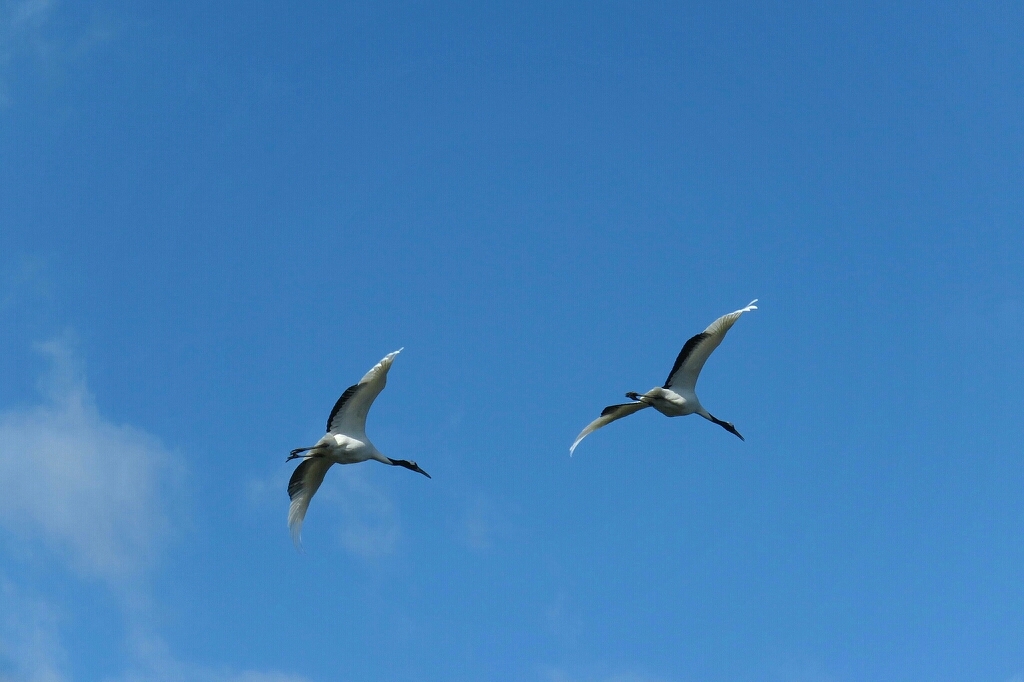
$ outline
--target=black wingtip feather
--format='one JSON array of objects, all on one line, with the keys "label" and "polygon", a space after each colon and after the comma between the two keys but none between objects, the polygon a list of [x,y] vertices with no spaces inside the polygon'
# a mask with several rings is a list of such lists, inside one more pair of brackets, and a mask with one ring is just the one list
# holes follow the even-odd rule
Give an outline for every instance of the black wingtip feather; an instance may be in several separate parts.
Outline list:
[{"label": "black wingtip feather", "polygon": [[338,413],[349,399],[354,395],[362,384],[356,384],[346,389],[336,403],[331,412],[327,421],[327,432],[330,432],[332,423]]},{"label": "black wingtip feather", "polygon": [[708,333],[702,332],[690,338],[690,339],[686,342],[678,355],[665,383],[663,388],[670,388],[670,384],[673,376],[701,342],[710,336]]},{"label": "black wingtip feather", "polygon": [[303,488],[303,482],[307,471],[313,464],[314,458],[307,458],[298,465],[294,471],[289,481],[288,488],[289,499],[293,499]]},{"label": "black wingtip feather", "polygon": [[624,404],[620,404],[612,405],[605,407],[602,411],[600,416],[606,416],[614,412],[620,408],[626,405],[636,404],[634,403],[628,403]]}]

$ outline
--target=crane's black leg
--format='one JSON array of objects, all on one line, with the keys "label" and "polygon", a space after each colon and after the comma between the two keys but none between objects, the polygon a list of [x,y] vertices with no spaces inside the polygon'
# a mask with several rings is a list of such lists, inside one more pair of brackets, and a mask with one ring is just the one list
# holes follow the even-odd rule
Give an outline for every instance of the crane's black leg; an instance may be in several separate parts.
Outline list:
[{"label": "crane's black leg", "polygon": [[286,459],[287,462],[302,455],[302,453],[309,451],[313,449],[313,447],[308,447],[304,448],[298,448],[291,451],[289,456]]}]

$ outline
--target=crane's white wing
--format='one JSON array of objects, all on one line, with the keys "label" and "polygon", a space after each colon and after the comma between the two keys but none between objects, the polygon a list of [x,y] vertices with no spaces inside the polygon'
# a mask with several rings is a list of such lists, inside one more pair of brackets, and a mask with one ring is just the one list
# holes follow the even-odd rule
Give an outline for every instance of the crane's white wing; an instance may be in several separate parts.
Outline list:
[{"label": "crane's white wing", "polygon": [[301,543],[301,530],[304,518],[311,499],[320,486],[328,469],[334,463],[328,457],[307,457],[300,463],[291,476],[288,487],[288,493],[291,501],[288,516],[288,523],[294,543],[298,548]]},{"label": "crane's white wing", "polygon": [[699,375],[708,357],[720,344],[728,331],[743,313],[757,309],[756,299],[744,308],[722,316],[709,325],[705,331],[690,338],[684,345],[677,358],[664,386],[678,393],[684,392],[693,392]]},{"label": "crane's white wing", "polygon": [[342,433],[354,436],[365,435],[365,422],[370,406],[386,385],[387,373],[395,357],[403,349],[400,349],[387,355],[364,375],[358,383],[346,389],[334,406],[327,421],[327,433]]},{"label": "crane's white wing", "polygon": [[632,402],[630,403],[608,406],[602,412],[601,416],[589,424],[578,436],[570,449],[570,456],[572,456],[573,452],[577,446],[587,435],[611,422],[630,415],[649,406],[650,405],[640,402]]}]

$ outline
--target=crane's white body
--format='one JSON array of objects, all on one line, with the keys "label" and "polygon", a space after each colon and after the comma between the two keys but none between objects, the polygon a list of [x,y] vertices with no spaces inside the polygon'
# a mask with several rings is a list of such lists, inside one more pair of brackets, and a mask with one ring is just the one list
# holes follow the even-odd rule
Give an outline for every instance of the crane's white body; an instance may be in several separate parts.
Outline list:
[{"label": "crane's white body", "polygon": [[721,426],[742,439],[731,423],[722,421],[714,417],[701,405],[695,390],[697,379],[707,359],[720,344],[729,330],[742,314],[756,309],[756,299],[747,306],[718,318],[701,333],[690,338],[680,352],[665,384],[660,387],[655,387],[643,394],[632,392],[626,394],[633,402],[606,407],[599,418],[590,423],[578,436],[570,448],[570,456],[587,435],[611,422],[627,416],[651,406],[667,417],[685,416],[695,413]]},{"label": "crane's white body", "polygon": [[320,486],[328,469],[334,464],[354,464],[372,459],[385,464],[402,466],[430,477],[413,462],[388,458],[377,449],[365,434],[365,421],[371,405],[386,385],[387,372],[401,349],[387,355],[364,375],[360,381],[346,390],[336,403],[328,419],[327,432],[313,447],[294,449],[288,459],[303,458],[289,481],[288,492],[291,499],[288,516],[288,523],[294,542],[299,545],[302,524],[311,499]]}]

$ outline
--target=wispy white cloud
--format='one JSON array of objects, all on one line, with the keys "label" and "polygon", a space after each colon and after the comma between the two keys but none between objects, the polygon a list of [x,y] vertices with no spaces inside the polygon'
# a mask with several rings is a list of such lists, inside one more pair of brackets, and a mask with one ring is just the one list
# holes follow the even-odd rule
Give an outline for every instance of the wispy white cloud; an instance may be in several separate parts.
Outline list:
[{"label": "wispy white cloud", "polygon": [[43,29],[49,21],[54,7],[54,0],[0,0],[0,106],[7,106],[11,102],[8,85],[10,73],[16,58],[21,55],[38,55],[47,51],[47,43],[43,38]]},{"label": "wispy white cloud", "polygon": [[131,670],[107,681],[111,682],[308,682],[307,677],[275,671],[238,670],[227,667],[200,666],[181,660],[173,655],[166,643],[161,637],[137,628],[130,637],[129,646],[134,651],[135,661]]},{"label": "wispy white cloud", "polygon": [[98,45],[107,42],[117,34],[116,24],[93,8],[81,25],[66,26],[63,32],[57,30],[57,16],[61,8],[57,0],[0,0],[0,107],[9,106],[12,100],[10,83],[15,73],[31,70],[43,72],[56,71],[86,54]]},{"label": "wispy white cloud", "polygon": [[0,682],[62,682],[65,678],[62,672],[66,656],[59,637],[59,614],[53,606],[40,598],[26,593],[9,580],[0,575],[0,602],[4,605],[0,612]]},{"label": "wispy white cloud", "polygon": [[[401,538],[400,514],[391,496],[381,487],[373,482],[373,469],[379,465],[371,463],[331,467],[323,484],[312,500],[304,529],[321,537],[323,528],[329,528],[345,550],[358,558],[369,561],[392,554],[397,548]],[[251,478],[246,485],[249,502],[256,506],[272,510],[279,515],[283,539],[288,537],[285,523],[287,508],[287,482],[293,467],[265,478]]]},{"label": "wispy white cloud", "polygon": [[55,4],[52,0],[6,0],[0,4],[0,49],[8,50],[13,48],[13,43],[23,36],[38,30],[47,22]]},{"label": "wispy white cloud", "polygon": [[0,412],[0,485],[6,493],[0,497],[0,525],[26,541],[40,540],[66,557],[82,576],[101,579],[122,598],[135,597],[145,570],[152,565],[159,547],[156,539],[168,533],[160,481],[174,461],[157,439],[132,426],[115,424],[100,415],[67,340],[44,343],[39,348],[51,360],[51,369],[43,384],[45,402],[30,409]]},{"label": "wispy white cloud", "polygon": [[[88,388],[71,343],[66,338],[39,345],[39,350],[49,357],[52,368],[41,383],[43,401],[34,407],[0,412],[0,526],[11,541],[2,545],[31,554],[40,551],[55,554],[82,580],[96,582],[115,596],[124,616],[126,643],[132,662],[130,670],[116,679],[155,682],[303,682],[301,677],[278,672],[223,670],[192,665],[177,658],[153,628],[147,575],[157,564],[164,539],[173,528],[167,513],[169,495],[162,482],[180,480],[181,464],[156,438],[135,427],[111,422],[101,414]],[[49,602],[0,574],[0,682],[59,682],[66,679],[66,654],[61,642],[60,618]]]},{"label": "wispy white cloud", "polygon": [[340,540],[344,548],[354,555],[367,560],[383,557],[394,552],[400,538],[400,527],[398,511],[390,496],[371,482],[369,472],[363,467],[358,466],[346,467],[334,466],[328,475],[333,479],[325,482],[318,495],[322,504],[335,506],[341,510],[341,524],[338,531]]},{"label": "wispy white cloud", "polygon": [[195,666],[179,661],[168,655],[163,655],[160,661],[149,661],[145,665],[108,682],[309,682],[307,677],[274,671],[257,671],[253,670],[241,671]]}]

